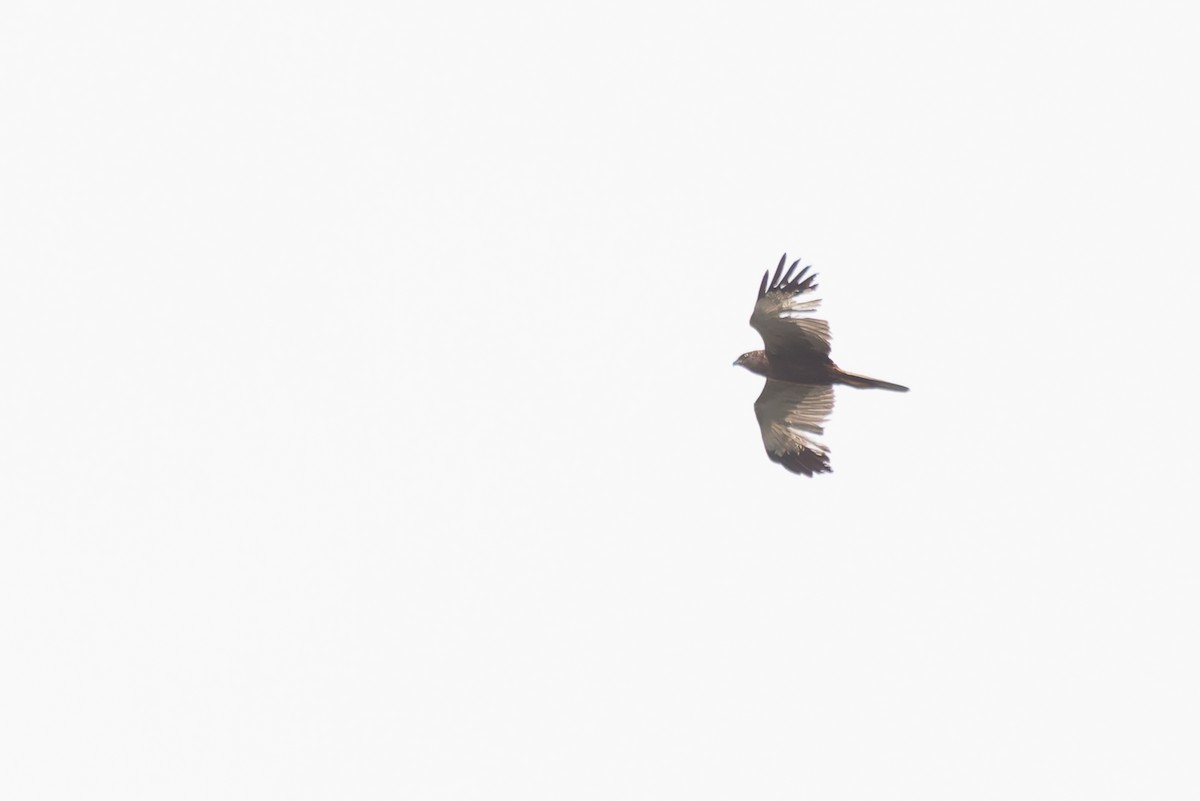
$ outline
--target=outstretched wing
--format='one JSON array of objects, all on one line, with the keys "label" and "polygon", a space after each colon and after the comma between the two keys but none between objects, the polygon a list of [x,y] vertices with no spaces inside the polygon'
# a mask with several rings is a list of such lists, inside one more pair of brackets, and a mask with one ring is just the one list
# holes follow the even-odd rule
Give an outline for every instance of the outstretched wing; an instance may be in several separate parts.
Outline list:
[{"label": "outstretched wing", "polygon": [[816,290],[815,274],[809,274],[810,267],[803,268],[799,273],[794,273],[800,261],[794,261],[784,274],[785,253],[771,279],[769,270],[764,275],[749,324],[761,334],[768,356],[794,360],[813,355],[826,356],[830,353],[830,332],[828,322],[808,316],[821,304],[819,299],[800,300],[803,296]]},{"label": "outstretched wing", "polygon": [[832,385],[798,384],[767,379],[762,392],[755,403],[755,411],[761,431],[765,449],[770,459],[781,464],[790,471],[810,476],[816,473],[831,472],[828,449],[815,439],[815,435],[824,434],[823,425],[832,411],[834,400]]}]

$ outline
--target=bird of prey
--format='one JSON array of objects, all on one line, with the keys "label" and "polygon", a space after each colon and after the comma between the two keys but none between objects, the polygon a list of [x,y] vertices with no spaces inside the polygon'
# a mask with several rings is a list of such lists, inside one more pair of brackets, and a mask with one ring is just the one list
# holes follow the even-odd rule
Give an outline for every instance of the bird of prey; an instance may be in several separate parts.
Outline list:
[{"label": "bird of prey", "polygon": [[830,471],[829,449],[814,438],[824,433],[823,425],[833,410],[833,384],[843,384],[859,388],[877,388],[907,393],[908,387],[842,371],[830,358],[830,329],[827,321],[808,316],[820,306],[820,299],[801,299],[818,287],[808,265],[797,273],[798,259],[784,272],[787,257],[784,253],[772,278],[769,270],[764,274],[750,322],[762,337],[766,349],[744,353],[734,363],[766,378],[765,387],[755,403],[755,410],[767,454],[771,460],[796,473],[810,476]]}]

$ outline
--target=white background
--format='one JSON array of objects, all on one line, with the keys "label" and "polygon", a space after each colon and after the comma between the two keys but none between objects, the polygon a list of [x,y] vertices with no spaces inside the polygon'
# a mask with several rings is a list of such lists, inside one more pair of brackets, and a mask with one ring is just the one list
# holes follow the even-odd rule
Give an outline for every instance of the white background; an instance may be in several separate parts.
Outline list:
[{"label": "white background", "polygon": [[[6,798],[235,799],[1191,799],[1200,794],[1196,369],[1200,118],[1196,21],[1187,3],[916,4],[210,3],[13,3],[0,11],[0,369],[0,795]],[[835,473],[805,480],[767,461],[751,408],[762,381],[730,363],[760,342],[747,323],[760,275],[786,250],[818,269],[839,364],[912,387],[908,395],[841,389],[828,436]]]}]

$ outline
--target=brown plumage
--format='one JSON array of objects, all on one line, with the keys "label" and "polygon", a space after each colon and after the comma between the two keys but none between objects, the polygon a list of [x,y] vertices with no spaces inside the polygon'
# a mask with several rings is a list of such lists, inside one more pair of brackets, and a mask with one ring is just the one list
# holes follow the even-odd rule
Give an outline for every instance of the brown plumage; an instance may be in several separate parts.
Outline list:
[{"label": "brown plumage", "polygon": [[764,274],[750,323],[762,335],[765,349],[742,354],[734,363],[766,378],[765,387],[754,405],[768,457],[793,472],[808,475],[830,471],[827,448],[810,435],[823,435],[823,425],[833,408],[833,384],[907,392],[907,387],[843,371],[830,358],[830,331],[827,321],[807,316],[819,307],[820,299],[800,300],[801,296],[814,292],[816,274],[810,274],[807,266],[797,273],[798,259],[784,272],[787,257],[784,253],[772,278],[769,270]]}]

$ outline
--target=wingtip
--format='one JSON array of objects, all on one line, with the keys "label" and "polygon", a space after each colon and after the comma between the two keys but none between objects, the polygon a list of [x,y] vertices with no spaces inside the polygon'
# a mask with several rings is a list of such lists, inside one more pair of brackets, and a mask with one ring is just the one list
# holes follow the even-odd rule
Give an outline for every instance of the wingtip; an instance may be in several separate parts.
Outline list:
[{"label": "wingtip", "polygon": [[786,262],[786,252],[781,259],[777,267],[773,277],[770,282],[771,288],[778,286],[781,275]]},{"label": "wingtip", "polygon": [[802,259],[793,260],[788,267],[787,254],[784,252],[772,276],[770,269],[765,273],[763,282],[760,286],[759,294],[760,298],[769,293],[778,291],[790,294],[798,294],[814,290],[819,286],[815,282],[818,273],[812,272],[812,266],[808,265],[800,268]]},{"label": "wingtip", "polygon": [[822,453],[804,450],[793,450],[777,454],[770,454],[771,458],[792,473],[809,477],[832,472],[828,453]]}]

